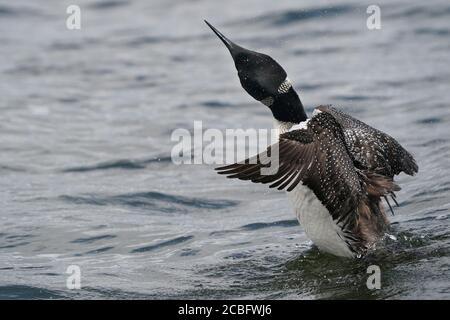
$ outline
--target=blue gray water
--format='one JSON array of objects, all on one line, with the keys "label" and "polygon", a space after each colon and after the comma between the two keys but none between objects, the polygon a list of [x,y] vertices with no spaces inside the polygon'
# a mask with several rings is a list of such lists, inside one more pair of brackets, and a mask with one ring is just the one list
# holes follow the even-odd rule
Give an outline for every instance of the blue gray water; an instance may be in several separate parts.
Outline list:
[{"label": "blue gray water", "polygon": [[[372,2],[351,0],[330,3],[326,1],[190,1],[154,0],[0,1],[0,298],[281,298],[304,299],[327,298],[450,298],[449,268],[450,152],[450,3],[446,1],[376,1],[381,8],[382,29],[370,31],[366,27],[366,8]],[[170,158],[172,131],[177,128],[192,130],[194,120],[202,120],[204,128],[271,128],[271,113],[243,92],[227,51],[203,22],[204,17],[239,44],[274,56],[286,69],[309,112],[317,105],[331,103],[397,138],[416,158],[421,169],[417,177],[400,176],[399,208],[391,219],[395,239],[390,239],[370,257],[356,261],[337,258],[318,252],[310,243],[295,219],[283,192],[268,191],[265,186],[223,179],[208,165],[174,165]],[[66,30],[66,7],[75,2],[81,7],[82,30]],[[366,268],[373,263],[381,267],[381,289],[372,291],[366,288]],[[66,289],[66,268],[73,264],[81,267],[81,290]]]}]

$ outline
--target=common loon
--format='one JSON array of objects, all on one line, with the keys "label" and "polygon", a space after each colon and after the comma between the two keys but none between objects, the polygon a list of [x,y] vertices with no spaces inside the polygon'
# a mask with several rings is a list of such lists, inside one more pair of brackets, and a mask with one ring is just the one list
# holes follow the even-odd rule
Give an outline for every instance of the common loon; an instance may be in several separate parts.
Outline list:
[{"label": "common loon", "polygon": [[[207,24],[227,47],[234,61],[242,87],[254,98],[271,109],[278,133],[277,142],[269,146],[265,152],[237,163],[217,168],[219,174],[223,174],[230,178],[236,178],[257,183],[270,183],[269,187],[287,191],[299,222],[306,234],[320,250],[342,257],[361,257],[381,239],[388,229],[389,224],[382,203],[384,198],[393,213],[388,197],[397,204],[395,192],[401,189],[392,178],[402,172],[412,176],[418,172],[418,167],[413,157],[392,137],[328,105],[317,106],[309,120],[303,106],[284,69],[270,56],[243,48],[232,42],[205,20]],[[278,162],[276,169],[270,169],[273,160]]]}]

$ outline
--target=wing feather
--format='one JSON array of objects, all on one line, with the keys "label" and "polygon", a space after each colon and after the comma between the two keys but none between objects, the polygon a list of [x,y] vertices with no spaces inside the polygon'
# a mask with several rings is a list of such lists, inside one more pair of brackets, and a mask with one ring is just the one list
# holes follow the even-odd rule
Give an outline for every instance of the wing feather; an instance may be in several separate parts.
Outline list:
[{"label": "wing feather", "polygon": [[[309,122],[307,128],[291,131],[281,135],[279,141],[275,145],[271,146],[263,153],[239,163],[218,168],[219,174],[224,174],[231,178],[235,178],[243,180],[250,180],[256,183],[270,183],[269,188],[291,191],[301,182],[311,188],[318,198],[327,208],[335,220],[355,212],[363,193],[362,181],[359,177],[345,146],[342,131],[339,125],[331,115],[324,113],[312,118]],[[271,163],[278,163],[277,171],[269,169]],[[260,172],[263,168],[270,172],[266,176]],[[278,154],[272,154],[272,150],[278,150]]]}]

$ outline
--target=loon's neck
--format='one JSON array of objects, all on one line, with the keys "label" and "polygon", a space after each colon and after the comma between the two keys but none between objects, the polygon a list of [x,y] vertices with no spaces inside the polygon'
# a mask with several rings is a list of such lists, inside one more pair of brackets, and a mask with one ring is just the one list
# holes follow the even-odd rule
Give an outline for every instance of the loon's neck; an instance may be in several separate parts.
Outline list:
[{"label": "loon's neck", "polygon": [[278,139],[279,136],[284,133],[288,132],[292,127],[297,126],[298,126],[298,129],[305,129],[307,124],[309,120],[305,115],[305,117],[302,121],[298,123],[294,122],[282,121],[275,119],[274,120],[274,128],[276,131],[276,138]]},{"label": "loon's neck", "polygon": [[296,123],[290,122],[285,122],[274,119],[274,129],[277,130],[278,135],[280,135],[289,131],[295,124]]},{"label": "loon's neck", "polygon": [[281,92],[278,95],[274,96],[268,105],[272,112],[274,118],[281,122],[290,122],[296,124],[307,120],[307,116],[302,103],[298,95],[289,82],[289,90]]}]

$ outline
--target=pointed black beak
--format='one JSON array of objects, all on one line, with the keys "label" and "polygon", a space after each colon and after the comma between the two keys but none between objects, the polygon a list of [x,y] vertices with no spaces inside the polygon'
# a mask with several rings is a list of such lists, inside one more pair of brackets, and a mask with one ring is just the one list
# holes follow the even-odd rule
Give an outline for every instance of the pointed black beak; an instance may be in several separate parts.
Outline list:
[{"label": "pointed black beak", "polygon": [[236,49],[241,48],[241,47],[237,45],[227,38],[219,31],[207,21],[205,20],[204,20],[205,22],[219,38],[225,45],[233,56],[236,51]]}]

